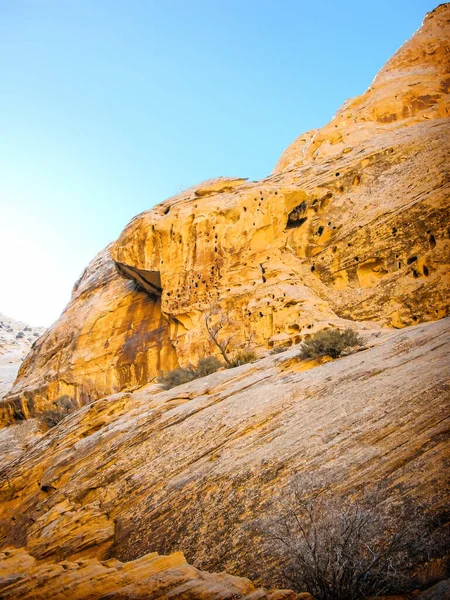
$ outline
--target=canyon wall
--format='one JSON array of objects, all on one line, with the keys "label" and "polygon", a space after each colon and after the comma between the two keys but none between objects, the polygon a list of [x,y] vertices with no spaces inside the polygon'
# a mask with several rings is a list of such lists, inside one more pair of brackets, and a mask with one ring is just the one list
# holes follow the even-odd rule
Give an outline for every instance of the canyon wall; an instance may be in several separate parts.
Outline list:
[{"label": "canyon wall", "polygon": [[449,118],[449,4],[444,4],[428,14],[420,28],[381,70],[366,93],[346,103],[327,126],[299,137],[284,153],[271,176],[257,182],[223,177],[195,186],[134,218],[117,240],[96,257],[74,288],[73,298],[62,315],[32,350],[22,367],[14,387],[0,406],[0,422],[6,424],[38,414],[49,425],[75,408],[114,392],[136,389],[179,364],[185,366],[217,351],[205,328],[205,314],[212,310],[228,317],[224,335],[233,335],[232,352],[250,341],[260,355],[278,344],[295,344],[318,329],[333,326],[362,328],[386,326],[397,328],[441,318],[448,314],[449,280]]},{"label": "canyon wall", "polygon": [[[58,574],[64,568],[53,563],[108,560],[133,561],[150,552],[165,554],[181,551],[196,568],[261,578],[265,585],[280,585],[271,579],[260,556],[264,539],[254,533],[260,523],[271,522],[280,514],[280,501],[287,503],[291,486],[296,483],[307,496],[313,490],[324,490],[334,501],[375,493],[370,485],[375,484],[382,505],[391,507],[407,498],[424,504],[437,514],[447,503],[450,378],[450,318],[395,331],[366,333],[366,350],[317,366],[296,359],[297,348],[233,369],[227,369],[165,392],[152,383],[133,392],[114,394],[79,409],[8,460],[3,455],[0,470],[0,546],[23,547],[45,569]],[[0,430],[0,447],[5,438],[20,437],[27,421]],[[63,580],[78,584],[77,572]]]}]

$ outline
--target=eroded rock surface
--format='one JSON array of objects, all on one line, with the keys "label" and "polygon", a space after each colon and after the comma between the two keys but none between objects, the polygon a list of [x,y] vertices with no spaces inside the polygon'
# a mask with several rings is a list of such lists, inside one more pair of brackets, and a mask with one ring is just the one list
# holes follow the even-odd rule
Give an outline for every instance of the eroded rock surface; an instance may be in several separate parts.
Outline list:
[{"label": "eroded rock surface", "polygon": [[[32,346],[14,386],[0,405],[0,553],[0,597],[11,599],[68,598],[83,600],[103,598],[296,598],[292,592],[257,589],[244,575],[274,585],[259,562],[257,525],[273,518],[277,501],[295,484],[321,488],[334,497],[356,498],[375,481],[382,501],[388,504],[407,498],[429,503],[437,512],[446,502],[450,384],[448,296],[449,288],[449,41],[450,7],[448,2],[427,15],[421,29],[386,64],[365,94],[346,103],[326,127],[302,135],[283,154],[272,175],[259,182],[224,177],[204,182],[135,217],[116,241],[95,257],[74,287],[72,298],[61,318]],[[224,335],[233,335],[234,350],[250,340],[262,360],[164,391],[154,381],[157,374],[217,352],[205,328],[205,313],[226,315]],[[337,360],[298,360],[298,342],[315,331],[332,326],[357,328],[365,338],[364,350]],[[268,355],[269,348],[292,345],[284,353]],[[210,574],[197,569],[232,573]]]},{"label": "eroded rock surface", "polygon": [[225,573],[213,574],[200,571],[187,564],[181,551],[166,557],[155,553],[149,554],[135,561],[123,563],[115,559],[100,561],[93,559],[86,559],[40,564],[23,549],[9,548],[0,553],[0,595],[3,600],[98,600],[112,599],[117,600],[148,600],[152,598],[172,598],[182,600],[300,600],[301,596],[289,591],[280,590],[272,592],[256,588],[248,579],[231,576]]},{"label": "eroded rock surface", "polygon": [[306,335],[327,326],[348,326],[348,321],[398,327],[438,319],[448,314],[449,280],[449,141],[450,137],[448,65],[450,6],[447,2],[428,14],[419,30],[380,71],[365,94],[347,102],[325,128],[302,135],[283,154],[272,175],[256,183],[236,178],[220,178],[195,186],[134,218],[117,241],[95,258],[75,288],[71,302],[59,320],[36,345],[22,367],[17,382],[0,409],[0,422],[8,423],[39,414],[48,427],[66,413],[97,398],[144,385],[162,371],[196,362],[199,357],[217,352],[206,331],[204,316],[212,306],[230,319],[227,335],[233,334],[234,350],[250,338],[260,354],[279,343],[297,343]]},{"label": "eroded rock surface", "polygon": [[182,549],[191,565],[211,571],[226,570],[233,574],[254,577],[253,565],[258,548],[252,537],[250,524],[274,515],[274,503],[294,481],[313,478],[315,486],[327,488],[334,497],[358,495],[375,481],[388,504],[406,496],[430,502],[437,511],[444,501],[448,464],[450,318],[437,322],[368,336],[368,349],[315,367],[297,359],[295,349],[235,369],[225,370],[168,391],[152,384],[132,393],[121,393],[96,401],[64,419],[0,470],[0,546],[24,546],[36,560],[51,562],[84,558],[134,560],[149,552],[171,553]]}]

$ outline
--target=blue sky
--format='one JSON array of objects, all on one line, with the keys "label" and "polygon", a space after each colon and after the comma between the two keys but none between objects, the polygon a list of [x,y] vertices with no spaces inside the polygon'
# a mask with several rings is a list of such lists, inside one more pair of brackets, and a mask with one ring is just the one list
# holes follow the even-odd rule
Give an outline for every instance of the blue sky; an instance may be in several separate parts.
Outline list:
[{"label": "blue sky", "polygon": [[2,264],[0,311],[33,324],[48,325],[57,318],[69,298],[72,285],[91,258],[117,236],[133,216],[194,183],[220,175],[260,178],[269,174],[282,151],[302,132],[324,125],[346,99],[364,92],[381,66],[420,25],[426,12],[438,5],[436,1],[415,0],[315,2],[280,0],[0,0],[0,253]]}]

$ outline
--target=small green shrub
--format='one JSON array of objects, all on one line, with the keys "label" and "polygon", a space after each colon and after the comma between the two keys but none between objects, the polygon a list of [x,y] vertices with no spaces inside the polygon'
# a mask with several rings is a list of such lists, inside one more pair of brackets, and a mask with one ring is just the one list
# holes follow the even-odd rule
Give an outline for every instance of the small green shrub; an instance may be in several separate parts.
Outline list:
[{"label": "small green shrub", "polygon": [[192,369],[185,369],[180,367],[165,373],[158,377],[157,382],[161,384],[167,390],[182,384],[187,383],[197,378],[197,373]]},{"label": "small green shrub", "polygon": [[355,347],[361,347],[363,344],[363,340],[354,330],[350,329],[341,330],[337,329],[330,329],[318,332],[312,336],[307,340],[303,342],[299,355],[301,359],[313,358],[327,355],[337,359],[347,349]]},{"label": "small green shrub", "polygon": [[214,356],[206,356],[208,357],[201,358],[198,363],[196,368],[196,372],[198,377],[203,377],[213,373],[223,366],[221,362]]},{"label": "small green shrub", "polygon": [[226,367],[232,368],[255,361],[258,358],[254,351],[250,350],[244,350],[239,352],[230,360],[230,364]]},{"label": "small green shrub", "polygon": [[284,352],[289,349],[290,349],[290,345],[286,343],[275,347],[270,351],[270,355],[275,355]]},{"label": "small green shrub", "polygon": [[161,375],[157,378],[157,382],[161,384],[167,390],[177,386],[208,375],[213,373],[223,366],[221,362],[214,356],[209,356],[200,359],[196,367],[193,367],[185,369],[181,367],[168,372]]}]

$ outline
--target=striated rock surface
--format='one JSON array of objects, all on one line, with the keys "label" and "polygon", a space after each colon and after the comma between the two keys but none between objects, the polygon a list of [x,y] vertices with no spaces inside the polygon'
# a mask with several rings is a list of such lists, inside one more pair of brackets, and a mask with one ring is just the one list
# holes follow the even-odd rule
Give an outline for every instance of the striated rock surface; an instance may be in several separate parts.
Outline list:
[{"label": "striated rock surface", "polygon": [[21,367],[18,380],[23,382],[15,387],[10,396],[12,400],[4,403],[3,420],[22,420],[42,412],[45,426],[52,426],[65,415],[78,407],[102,396],[109,390],[113,391],[144,384],[153,378],[160,370],[173,368],[177,363],[177,358],[167,334],[167,325],[160,308],[160,301],[137,288],[136,284],[118,275],[108,249],[97,255],[74,286],[72,300],[56,324],[45,333],[34,345]]},{"label": "striated rock surface", "polygon": [[247,579],[231,576],[225,573],[213,574],[202,572],[187,564],[181,552],[166,556],[161,556],[156,553],[149,554],[135,561],[123,563],[115,559],[104,561],[93,559],[86,559],[40,564],[23,549],[9,548],[0,553],[0,597],[5,600],[93,600],[139,600],[148,600],[152,598],[171,598],[183,600],[298,600],[309,595],[299,595],[287,590],[271,592],[256,587]]},{"label": "striated rock surface", "polygon": [[[181,550],[196,568],[262,578],[265,585],[271,584],[258,569],[258,544],[253,537],[251,525],[258,520],[273,519],[277,500],[286,493],[293,481],[325,488],[334,496],[356,496],[376,481],[384,502],[391,503],[406,496],[427,501],[437,510],[446,503],[450,385],[450,318],[431,323],[366,335],[367,350],[311,368],[315,363],[299,361],[293,349],[235,369],[225,370],[165,392],[156,385],[147,385],[132,393],[119,393],[84,406],[34,441],[12,460],[4,461],[0,473],[0,547],[25,547],[42,569],[65,568],[48,566],[61,561],[75,562],[86,559],[132,561],[149,552],[171,553]],[[20,424],[1,430],[0,434],[19,428]]]},{"label": "striated rock surface", "polygon": [[228,318],[228,328],[223,335],[233,335],[232,351],[250,339],[259,353],[281,343],[297,343],[315,330],[330,326],[379,327],[402,327],[443,317],[448,314],[450,237],[448,218],[450,187],[449,53],[450,5],[446,2],[427,15],[421,28],[386,64],[365,94],[346,103],[327,126],[300,136],[281,157],[272,175],[256,183],[236,178],[218,178],[193,187],[133,219],[117,241],[96,257],[75,287],[70,305],[27,357],[15,385],[0,407],[0,423],[6,424],[38,414],[48,427],[68,412],[105,395],[138,388],[179,364],[184,366],[217,351],[205,329],[205,312],[213,308]]},{"label": "striated rock surface", "polygon": [[16,378],[20,366],[24,358],[38,338],[44,333],[45,328],[41,327],[33,327],[5,316],[0,313],[0,400],[10,390]]}]

